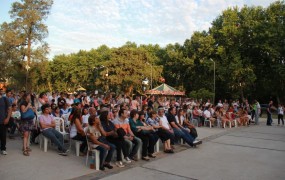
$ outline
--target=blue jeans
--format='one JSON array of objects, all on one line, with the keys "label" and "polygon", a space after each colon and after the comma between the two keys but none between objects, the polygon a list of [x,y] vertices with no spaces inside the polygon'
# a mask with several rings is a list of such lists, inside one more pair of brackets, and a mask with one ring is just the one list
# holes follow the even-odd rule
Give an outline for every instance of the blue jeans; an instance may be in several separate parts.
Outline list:
[{"label": "blue jeans", "polygon": [[110,149],[108,150],[101,146],[96,146],[98,147],[94,148],[100,151],[100,166],[102,167],[106,161],[108,164],[111,160],[113,156],[114,150],[115,152],[116,147],[115,145],[108,142],[105,138],[101,137],[100,136],[99,141],[110,146]]},{"label": "blue jeans", "polygon": [[195,139],[190,135],[188,131],[183,129],[177,128],[173,128],[174,133],[177,138],[182,138],[186,143],[192,147],[193,146],[193,142]]},{"label": "blue jeans", "polygon": [[42,133],[44,136],[51,140],[51,142],[55,144],[61,152],[62,151],[66,151],[66,150],[63,145],[63,135],[59,132],[53,128],[49,128],[44,130],[43,129]]},{"label": "blue jeans", "polygon": [[132,141],[125,139],[124,138],[124,143],[127,147],[128,151],[129,149],[128,153],[129,157],[133,157],[134,156],[138,153],[139,147],[140,147],[142,143],[141,139],[139,139],[139,138],[135,136]]}]

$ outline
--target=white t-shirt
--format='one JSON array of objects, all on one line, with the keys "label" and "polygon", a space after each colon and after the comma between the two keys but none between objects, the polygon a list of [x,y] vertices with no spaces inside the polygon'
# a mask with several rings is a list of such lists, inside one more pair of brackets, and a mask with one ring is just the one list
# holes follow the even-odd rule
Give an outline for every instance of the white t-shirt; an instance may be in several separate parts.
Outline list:
[{"label": "white t-shirt", "polygon": [[20,111],[16,111],[12,112],[11,118],[12,117],[18,119],[20,119],[21,115]]},{"label": "white t-shirt", "polygon": [[74,102],[74,99],[71,99],[67,98],[66,101],[67,104],[70,104],[69,108]]},{"label": "white t-shirt", "polygon": [[205,110],[203,113],[205,118],[210,118],[211,116],[211,114],[209,110]]},{"label": "white t-shirt", "polygon": [[88,115],[83,115],[83,117],[82,115],[83,121],[82,120],[83,124],[88,124],[88,119],[90,116],[90,114],[86,114]]},{"label": "white t-shirt", "polygon": [[181,123],[179,123],[179,120],[177,115],[174,117],[176,118],[176,122],[181,125],[183,125],[183,123],[185,119],[185,117],[184,116],[180,116],[180,119]]},{"label": "white t-shirt", "polygon": [[165,115],[161,117],[159,116],[158,116],[161,122],[162,122],[162,126],[168,129],[170,129],[168,120],[167,119]]},{"label": "white t-shirt", "polygon": [[77,129],[75,124],[74,122],[71,126],[70,131],[70,138],[74,138],[77,134]]},{"label": "white t-shirt", "polygon": [[280,115],[284,115],[284,111],[282,107],[279,107],[278,110],[278,114]]}]

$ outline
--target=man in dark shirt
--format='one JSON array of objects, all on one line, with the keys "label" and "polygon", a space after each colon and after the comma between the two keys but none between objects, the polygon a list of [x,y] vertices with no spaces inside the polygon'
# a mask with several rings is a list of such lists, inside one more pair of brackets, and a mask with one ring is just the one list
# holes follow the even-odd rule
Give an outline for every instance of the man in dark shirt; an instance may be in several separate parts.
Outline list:
[{"label": "man in dark shirt", "polygon": [[168,111],[168,113],[167,117],[168,121],[172,128],[176,137],[178,138],[182,138],[186,143],[192,147],[198,145],[202,143],[202,141],[198,141],[193,138],[180,124],[178,124],[175,118],[176,110],[176,108],[172,107],[170,107]]},{"label": "man in dark shirt", "polygon": [[6,126],[8,123],[12,113],[11,106],[10,102],[9,102],[8,98],[3,96],[4,92],[3,89],[0,89],[0,132],[1,150],[1,154],[6,155],[7,155],[6,148]]},{"label": "man in dark shirt", "polygon": [[61,91],[60,96],[57,101],[58,103],[59,110],[60,108],[61,110],[64,106],[65,103],[66,105],[66,101],[64,97],[65,94],[62,92]]}]

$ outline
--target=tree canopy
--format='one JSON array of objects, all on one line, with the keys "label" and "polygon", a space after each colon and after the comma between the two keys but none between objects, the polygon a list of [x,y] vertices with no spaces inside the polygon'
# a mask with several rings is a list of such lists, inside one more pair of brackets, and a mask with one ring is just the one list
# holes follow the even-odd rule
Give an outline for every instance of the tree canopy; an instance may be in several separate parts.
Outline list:
[{"label": "tree canopy", "polygon": [[[42,46],[33,47],[30,58],[35,62],[30,74],[31,89],[35,91],[70,91],[76,89],[79,85],[91,90],[99,89],[103,91],[126,92],[131,89],[135,92],[142,93],[142,85],[141,81],[145,78],[152,79],[153,88],[159,84],[162,76],[168,84],[180,90],[185,90],[187,94],[199,98],[212,96],[214,88],[214,60],[215,68],[216,89],[215,93],[216,99],[227,98],[256,98],[265,101],[274,96],[279,101],[285,101],[284,91],[285,87],[285,1],[277,1],[265,8],[258,6],[231,7],[223,11],[212,23],[211,27],[207,30],[194,32],[192,36],[182,44],[176,43],[161,47],[159,45],[147,44],[138,45],[133,42],[127,42],[122,47],[113,48],[103,45],[89,51],[81,50],[77,53],[57,55],[50,62],[45,59],[47,45],[43,41],[47,33],[47,28],[42,22],[46,19],[53,1],[43,0],[22,0],[23,3],[14,3],[10,12],[13,22],[9,23],[2,23],[0,31],[0,39],[1,63],[5,64],[9,61],[13,68],[12,72],[7,65],[1,69],[7,77],[10,71],[14,76],[10,76],[13,80],[11,85],[21,85],[23,67],[16,64],[24,52],[28,52],[27,46],[30,38],[31,43],[41,42]],[[27,6],[28,3],[35,4],[43,3],[42,6]]]}]

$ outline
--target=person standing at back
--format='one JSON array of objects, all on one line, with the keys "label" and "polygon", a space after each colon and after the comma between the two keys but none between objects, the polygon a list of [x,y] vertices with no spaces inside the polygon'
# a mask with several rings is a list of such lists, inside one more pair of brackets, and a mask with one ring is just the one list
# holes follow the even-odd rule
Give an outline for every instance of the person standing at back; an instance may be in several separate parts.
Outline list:
[{"label": "person standing at back", "polygon": [[8,123],[11,116],[12,111],[11,110],[11,104],[9,102],[8,98],[3,96],[4,92],[3,89],[0,89],[0,132],[1,150],[1,154],[6,155],[7,155],[6,148],[6,126]]},{"label": "person standing at back", "polygon": [[284,106],[281,104],[279,104],[278,107],[278,127],[280,124],[280,119],[282,121],[282,125],[284,126],[284,122],[283,118],[284,114]]},{"label": "person standing at back", "polygon": [[267,126],[272,126],[272,113],[271,110],[272,112],[273,101],[270,101],[267,108]]}]

